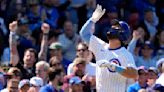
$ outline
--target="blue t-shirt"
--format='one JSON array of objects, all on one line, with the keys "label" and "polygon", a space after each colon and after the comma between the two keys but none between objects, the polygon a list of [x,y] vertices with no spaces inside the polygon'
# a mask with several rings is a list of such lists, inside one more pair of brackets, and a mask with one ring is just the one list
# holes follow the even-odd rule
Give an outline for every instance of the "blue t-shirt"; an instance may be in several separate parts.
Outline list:
[{"label": "blue t-shirt", "polygon": [[42,87],[41,88],[39,92],[65,92],[61,89],[58,91],[51,85],[48,84]]},{"label": "blue t-shirt", "polygon": [[72,63],[72,62],[64,58],[63,58],[61,62],[63,66],[66,73],[67,73],[67,69],[70,63]]},{"label": "blue t-shirt", "polygon": [[140,89],[148,87],[147,86],[146,84],[145,87],[141,87],[138,82],[137,82],[133,84],[128,87],[127,92],[138,92]]}]

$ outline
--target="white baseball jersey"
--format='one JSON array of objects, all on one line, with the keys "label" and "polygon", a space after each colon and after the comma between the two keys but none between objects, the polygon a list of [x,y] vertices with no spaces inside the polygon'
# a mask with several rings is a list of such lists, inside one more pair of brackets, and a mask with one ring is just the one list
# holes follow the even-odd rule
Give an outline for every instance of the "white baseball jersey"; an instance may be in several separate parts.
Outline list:
[{"label": "white baseball jersey", "polygon": [[[125,66],[125,67],[129,64],[131,64],[135,66],[134,60],[132,55],[127,51],[125,47],[121,47],[116,49],[112,49],[112,50],[108,48],[109,46],[110,45],[106,43],[100,39],[93,35],[90,39],[89,48],[94,54],[96,58],[96,61],[103,60],[105,60],[104,59],[117,64],[121,66]],[[112,70],[106,67],[102,68],[101,68],[98,66],[96,66],[96,84],[97,92],[125,92],[127,87],[127,78]]]}]

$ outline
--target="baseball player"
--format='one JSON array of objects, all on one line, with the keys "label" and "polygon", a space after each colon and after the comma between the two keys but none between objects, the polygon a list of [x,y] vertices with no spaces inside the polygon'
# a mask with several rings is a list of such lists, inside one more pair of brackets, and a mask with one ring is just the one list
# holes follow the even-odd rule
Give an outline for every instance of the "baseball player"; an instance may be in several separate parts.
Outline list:
[{"label": "baseball player", "polygon": [[[106,43],[92,34],[91,30],[93,25],[102,17],[105,12],[105,9],[101,9],[103,8],[99,5],[98,4],[91,18],[85,23],[80,31],[80,34],[82,38],[85,42],[89,44],[89,48],[94,54],[96,58],[96,65],[97,63],[96,70],[96,86],[97,92],[124,92],[126,91],[127,83],[128,78],[136,78],[137,76],[137,70],[134,68],[135,66],[134,60],[131,54],[127,51],[125,47],[122,46],[122,43],[126,41],[129,38],[130,34],[130,30],[128,24],[123,21],[117,21],[116,19],[107,33],[107,37],[109,41],[109,43]],[[130,66],[127,65],[131,64],[130,65]]]}]

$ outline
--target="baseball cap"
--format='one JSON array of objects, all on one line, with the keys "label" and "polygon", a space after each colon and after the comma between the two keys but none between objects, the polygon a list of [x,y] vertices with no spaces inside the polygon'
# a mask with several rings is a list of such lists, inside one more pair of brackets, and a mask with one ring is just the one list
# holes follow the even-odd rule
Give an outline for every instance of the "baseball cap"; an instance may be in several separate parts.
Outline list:
[{"label": "baseball cap", "polygon": [[42,87],[43,86],[43,82],[42,78],[38,77],[32,77],[30,80],[30,84],[31,84],[38,87]]},{"label": "baseball cap", "polygon": [[55,43],[51,43],[51,46],[50,44],[49,49],[62,49],[62,47],[61,43],[57,42],[53,42]]},{"label": "baseball cap", "polygon": [[73,85],[74,84],[80,84],[82,81],[79,77],[75,76],[76,77],[72,77],[69,81],[69,84]]},{"label": "baseball cap", "polygon": [[147,68],[145,66],[142,66],[138,67],[137,71],[138,69],[138,75],[140,75],[144,73],[147,73]]},{"label": "baseball cap", "polygon": [[156,64],[156,67],[159,68],[162,64],[163,62],[164,64],[164,58],[162,58],[158,60]]},{"label": "baseball cap", "polygon": [[30,81],[28,79],[24,79],[20,81],[18,87],[20,89],[25,85],[29,85],[30,87]]},{"label": "baseball cap", "polygon": [[147,46],[151,49],[154,49],[154,47],[152,43],[152,42],[149,41],[145,41],[143,45],[142,44],[142,49],[146,46]]},{"label": "baseball cap", "polygon": [[158,70],[154,67],[149,67],[148,72],[154,72],[157,76],[158,74]]},{"label": "baseball cap", "polygon": [[18,21],[18,25],[24,25],[29,23],[27,19],[25,18],[20,18]]}]

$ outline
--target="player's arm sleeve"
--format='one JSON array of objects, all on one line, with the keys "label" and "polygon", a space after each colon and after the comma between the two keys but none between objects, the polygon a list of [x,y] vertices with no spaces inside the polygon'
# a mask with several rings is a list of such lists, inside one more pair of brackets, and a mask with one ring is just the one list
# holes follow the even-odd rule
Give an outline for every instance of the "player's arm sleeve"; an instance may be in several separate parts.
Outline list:
[{"label": "player's arm sleeve", "polygon": [[137,40],[133,39],[132,39],[129,44],[127,48],[128,51],[134,55],[134,50],[136,46]]},{"label": "player's arm sleeve", "polygon": [[80,35],[83,40],[87,43],[89,44],[90,39],[93,34],[91,31],[92,27],[94,24],[94,23],[95,22],[91,21],[91,17],[82,27],[82,29],[80,31]]}]

